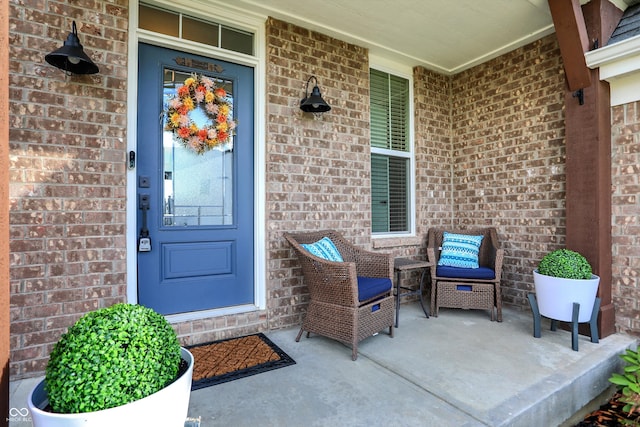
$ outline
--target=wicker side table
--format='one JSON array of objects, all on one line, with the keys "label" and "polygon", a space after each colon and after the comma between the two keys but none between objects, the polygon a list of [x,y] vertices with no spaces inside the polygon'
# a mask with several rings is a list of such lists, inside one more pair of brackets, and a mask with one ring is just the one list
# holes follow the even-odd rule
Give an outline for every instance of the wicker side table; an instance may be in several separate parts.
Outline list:
[{"label": "wicker side table", "polygon": [[493,284],[456,282],[438,282],[434,290],[436,302],[434,314],[437,318],[440,307],[468,309],[485,309],[490,310],[491,321],[495,321],[494,312],[495,289]]}]

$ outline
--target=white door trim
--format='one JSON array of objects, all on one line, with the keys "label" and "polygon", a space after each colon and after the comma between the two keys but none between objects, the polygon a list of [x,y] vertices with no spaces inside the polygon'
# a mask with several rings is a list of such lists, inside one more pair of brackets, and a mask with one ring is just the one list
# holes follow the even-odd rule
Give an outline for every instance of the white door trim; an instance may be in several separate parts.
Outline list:
[{"label": "white door trim", "polygon": [[[254,263],[255,278],[254,289],[255,301],[254,305],[233,307],[167,316],[171,322],[178,322],[266,309],[266,263],[265,226],[266,222],[265,149],[265,96],[266,86],[265,65],[266,59],[265,44],[265,27],[266,17],[253,14],[239,13],[237,9],[230,9],[194,0],[160,0],[146,1],[175,11],[189,11],[190,16],[196,13],[204,17],[212,16],[220,23],[220,17],[224,17],[224,22],[235,27],[246,29],[254,33],[255,56],[250,56],[138,29],[138,0],[130,0],[127,81],[127,160],[129,151],[136,152],[137,116],[138,44],[142,42],[190,52],[196,54],[249,66],[254,68],[254,114],[255,118],[254,129],[255,212],[254,219]],[[126,290],[127,303],[137,303],[137,251],[136,188],[137,176],[136,168],[127,168],[126,207],[126,265],[127,269]]]}]

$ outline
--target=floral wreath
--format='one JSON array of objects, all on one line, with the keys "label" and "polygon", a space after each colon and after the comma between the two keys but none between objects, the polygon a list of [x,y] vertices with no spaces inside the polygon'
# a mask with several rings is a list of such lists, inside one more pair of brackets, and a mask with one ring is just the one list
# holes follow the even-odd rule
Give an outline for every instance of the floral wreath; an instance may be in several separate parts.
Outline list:
[{"label": "floral wreath", "polygon": [[[229,141],[238,123],[230,116],[231,108],[226,98],[227,94],[224,88],[218,87],[213,79],[206,76],[195,74],[185,80],[184,85],[177,89],[177,93],[167,103],[167,108],[163,113],[166,117],[165,130],[171,130],[174,136],[183,146],[192,150],[199,155]],[[204,127],[199,127],[190,116],[190,112],[196,109],[202,103],[204,103],[204,110],[208,119]]]}]

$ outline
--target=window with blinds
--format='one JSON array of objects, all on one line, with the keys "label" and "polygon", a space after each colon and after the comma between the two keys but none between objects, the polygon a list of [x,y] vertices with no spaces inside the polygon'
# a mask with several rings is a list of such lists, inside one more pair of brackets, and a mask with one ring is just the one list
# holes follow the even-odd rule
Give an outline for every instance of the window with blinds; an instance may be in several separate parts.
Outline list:
[{"label": "window with blinds", "polygon": [[409,232],[410,224],[409,218],[410,194],[410,161],[412,156],[410,140],[409,101],[409,83],[407,79],[376,70],[370,69],[370,75],[371,165],[372,225],[373,233]]}]

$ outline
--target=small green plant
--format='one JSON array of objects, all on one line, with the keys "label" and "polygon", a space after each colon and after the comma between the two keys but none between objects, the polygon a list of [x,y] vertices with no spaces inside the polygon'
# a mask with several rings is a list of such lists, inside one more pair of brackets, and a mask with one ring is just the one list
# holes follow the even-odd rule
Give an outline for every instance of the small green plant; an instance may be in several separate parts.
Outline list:
[{"label": "small green plant", "polygon": [[77,413],[97,411],[122,405],[145,397],[163,388],[176,378],[180,362],[180,345],[174,330],[164,317],[151,309],[139,305],[118,304],[85,314],[63,335],[54,347],[47,365],[45,379],[49,402],[55,413]]},{"label": "small green plant", "polygon": [[618,373],[613,373],[611,378],[608,378],[610,382],[617,385],[621,390],[622,396],[619,400],[625,404],[623,411],[631,415],[635,411],[640,407],[640,355],[637,350],[635,351],[627,349],[625,354],[619,356],[626,362],[623,375]]},{"label": "small green plant", "polygon": [[538,265],[538,273],[548,276],[571,279],[590,279],[592,276],[592,268],[586,258],[577,252],[566,249],[559,249],[545,255]]}]

